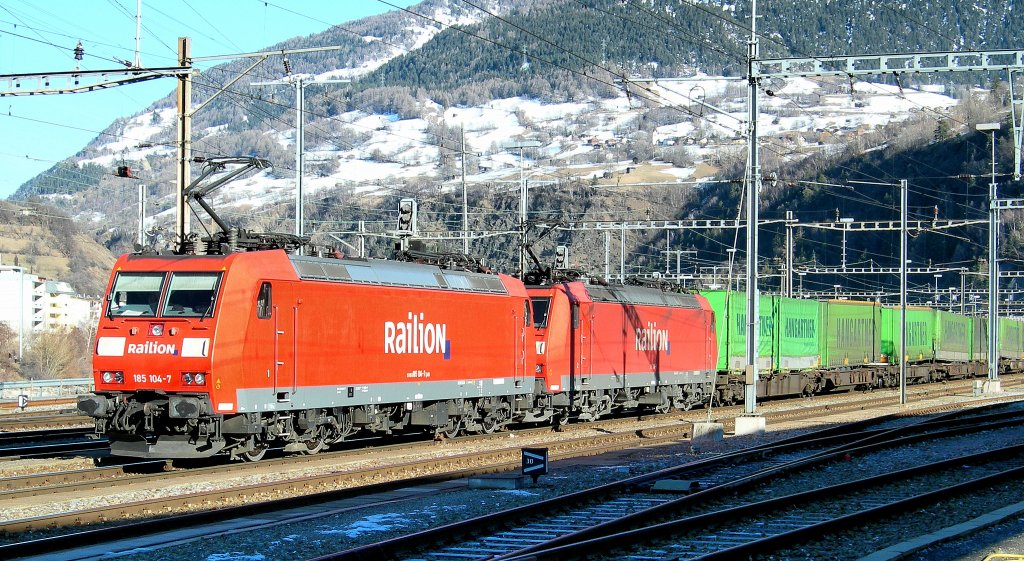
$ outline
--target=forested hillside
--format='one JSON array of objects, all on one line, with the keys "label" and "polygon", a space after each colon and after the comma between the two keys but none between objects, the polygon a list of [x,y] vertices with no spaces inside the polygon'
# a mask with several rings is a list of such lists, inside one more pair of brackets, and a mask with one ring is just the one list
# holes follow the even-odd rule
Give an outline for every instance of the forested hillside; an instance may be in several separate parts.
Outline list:
[{"label": "forested hillside", "polygon": [[[272,160],[274,168],[223,201],[235,225],[291,232],[294,131],[294,89],[250,86],[252,82],[281,79],[285,66],[296,74],[351,78],[349,86],[312,88],[306,98],[306,176],[317,183],[306,213],[312,231],[322,241],[362,220],[390,221],[399,198],[417,196],[424,225],[454,231],[461,228],[461,193],[455,185],[465,156],[474,228],[514,229],[519,191],[509,188],[525,163],[504,147],[521,139],[541,143],[522,154],[542,187],[531,190],[531,218],[617,220],[738,217],[743,177],[745,92],[743,81],[679,87],[685,97],[639,83],[624,87],[622,78],[707,76],[743,77],[749,32],[750,2],[659,0],[536,0],[511,3],[479,0],[428,0],[404,10],[342,24],[323,33],[289,40],[270,49],[339,46],[333,50],[272,58],[196,114],[193,148],[198,156],[251,155]],[[983,214],[979,178],[957,179],[984,171],[986,137],[972,131],[974,123],[1006,119],[1010,104],[1005,75],[961,74],[880,76],[876,81],[894,86],[881,96],[906,102],[908,93],[929,82],[959,102],[957,108],[904,102],[903,115],[872,121],[871,115],[887,111],[850,79],[761,84],[767,124],[762,170],[781,179],[766,184],[762,199],[765,217],[793,210],[801,220],[838,216],[893,218],[893,192],[859,193],[827,186],[855,178],[889,182],[908,177],[917,185],[911,204],[914,217],[964,218]],[[790,0],[758,4],[761,57],[1019,48],[1024,24],[1009,1],[951,1],[939,7],[921,0],[903,2]],[[170,95],[139,116],[122,118],[81,152],[21,188],[15,198],[42,195],[83,221],[114,252],[127,250],[132,214],[111,208],[111,198],[129,200],[132,192],[109,173],[121,160],[140,172],[149,191],[154,230],[167,227],[173,189],[174,100]],[[732,232],[694,232],[683,234],[630,233],[626,261],[633,271],[663,270],[668,248],[689,247],[698,252],[701,265],[721,264],[734,244]],[[959,263],[977,269],[983,229],[947,236],[921,235],[912,248],[914,262]],[[578,265],[603,270],[604,238],[558,232],[546,236],[542,252],[550,252],[555,242],[572,244]],[[221,89],[249,62],[239,61],[206,70],[194,81],[197,105]],[[891,257],[892,239],[878,236],[849,240],[850,262],[880,262]],[[799,231],[810,243],[796,248],[799,262],[826,263],[836,249],[834,235]],[[484,238],[472,248],[500,267],[510,265],[508,238]],[[778,270],[782,230],[767,228],[762,247],[766,270]],[[122,140],[116,149],[109,139],[129,137],[146,126],[159,130],[134,145]],[[998,138],[1001,162],[1013,161],[1008,135]],[[495,110],[509,114],[509,124],[488,122]],[[1006,182],[1008,195],[1020,186]],[[820,278],[823,287],[837,279]]]}]

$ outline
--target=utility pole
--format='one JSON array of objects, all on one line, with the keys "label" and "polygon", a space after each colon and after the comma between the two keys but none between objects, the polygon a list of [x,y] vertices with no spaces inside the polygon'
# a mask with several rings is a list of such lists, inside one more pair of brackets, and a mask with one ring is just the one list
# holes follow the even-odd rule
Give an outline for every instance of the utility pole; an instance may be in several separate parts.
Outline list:
[{"label": "utility pole", "polygon": [[146,186],[142,184],[139,184],[138,189],[138,225],[137,242],[140,247],[145,247],[145,231],[144,227],[146,200]]},{"label": "utility pole", "polygon": [[906,328],[907,282],[908,239],[907,232],[908,194],[908,181],[904,179],[900,181],[900,215],[901,219],[900,238],[900,330],[899,367],[900,404],[906,404],[907,399],[906,394]]},{"label": "utility pole", "polygon": [[785,285],[785,289],[784,293],[786,297],[792,298],[793,294],[793,257],[794,252],[793,229],[793,221],[794,213],[791,211],[786,211],[786,240],[785,255],[786,261],[785,266],[786,270],[786,274],[784,278]]},{"label": "utility pole", "polygon": [[464,122],[460,127],[461,133],[461,173],[463,213],[463,229],[464,237],[463,250],[465,254],[469,255],[469,239],[468,216],[468,197],[466,181],[466,143]]},{"label": "utility pole", "polygon": [[755,74],[755,64],[759,55],[759,44],[757,34],[757,2],[753,0],[752,5],[750,39],[748,45],[747,71],[748,85],[748,162],[746,207],[747,240],[746,251],[747,298],[746,315],[747,324],[746,343],[746,368],[744,386],[744,414],[736,420],[735,434],[739,435],[764,432],[765,420],[757,411],[759,310],[758,269],[757,263],[758,251],[758,210],[761,175],[759,156],[758,117],[758,79]]},{"label": "utility pole", "polygon": [[133,68],[141,68],[140,48],[141,42],[141,18],[142,0],[137,0],[136,30],[136,36],[135,40],[136,42],[135,55],[133,64]]},{"label": "utility pole", "polygon": [[[305,88],[310,85],[350,83],[350,80],[317,80],[307,79],[300,75],[291,76],[291,68],[288,58],[284,58],[285,72],[290,75],[280,80],[265,82],[252,82],[251,86],[263,86],[292,85],[295,90],[296,127],[295,142],[296,181],[295,204],[295,235],[300,238],[304,236],[303,179],[304,165],[305,161],[304,148],[305,94]],[[302,253],[301,247],[298,253]]]},{"label": "utility pole", "polygon": [[604,275],[605,279],[608,279],[610,275],[610,232],[606,231],[604,235],[605,240],[604,263]]},{"label": "utility pole", "polygon": [[177,136],[177,154],[175,207],[176,211],[175,236],[173,242],[174,248],[182,248],[186,238],[190,231],[190,212],[185,200],[184,191],[191,181],[191,134],[193,113],[191,104],[192,90],[192,74],[191,37],[178,37],[178,64],[188,70],[177,75],[178,80],[177,93],[177,115],[178,119]]},{"label": "utility pole", "polygon": [[978,131],[990,133],[990,138],[992,147],[991,166],[991,180],[989,186],[989,238],[988,259],[989,281],[989,301],[988,310],[989,314],[988,359],[988,367],[987,392],[1000,392],[999,371],[999,336],[998,303],[999,272],[998,255],[999,202],[997,198],[996,167],[996,134],[1000,127],[1000,123],[983,123],[975,126]]},{"label": "utility pole", "polygon": [[512,144],[506,145],[506,149],[518,149],[519,153],[520,169],[520,208],[519,225],[521,240],[519,255],[519,272],[520,276],[525,275],[527,263],[527,254],[526,250],[528,242],[527,228],[528,214],[528,188],[525,176],[524,148],[537,147],[542,143],[535,141],[524,140]]}]

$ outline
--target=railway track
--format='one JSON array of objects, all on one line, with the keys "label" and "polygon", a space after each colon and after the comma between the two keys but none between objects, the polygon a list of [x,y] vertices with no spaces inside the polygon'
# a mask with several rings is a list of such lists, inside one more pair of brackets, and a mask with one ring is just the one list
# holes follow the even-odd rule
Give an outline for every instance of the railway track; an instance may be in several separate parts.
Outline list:
[{"label": "railway track", "polygon": [[[657,535],[663,526],[650,523],[719,500],[701,521],[730,521],[749,497],[731,498],[737,492],[801,469],[817,469],[850,453],[865,454],[871,450],[901,446],[942,435],[971,434],[981,430],[1024,424],[1024,411],[970,418],[939,420],[893,429],[870,429],[877,421],[863,422],[826,430],[637,477],[542,502],[321,557],[317,561],[366,561],[413,557],[427,561],[489,559],[537,559],[594,558],[608,553],[611,544],[636,543],[628,540],[634,526],[655,527],[651,535]],[[682,559],[683,545],[664,555],[649,551],[628,553],[638,559]],[[707,525],[694,532],[693,542],[705,545],[717,542]],[[755,534],[725,526],[718,534]],[[827,500],[837,489],[810,491]],[[627,555],[619,549],[609,558],[621,559]],[[1014,450],[1024,466],[1024,448]],[[717,543],[721,548],[732,541],[723,536]],[[686,517],[683,528],[695,518]]]},{"label": "railway track", "polygon": [[[366,454],[391,454],[428,445],[419,439],[397,444],[381,445],[379,438],[368,442],[375,447],[369,451],[363,448],[368,444],[356,441],[344,443],[351,449],[312,456],[293,456],[265,459],[257,465],[240,463],[171,470],[171,463],[163,461],[129,462],[119,465],[62,472],[51,472],[0,479],[0,500],[46,495],[74,493],[100,488],[109,490],[130,485],[144,484],[160,479],[166,481],[191,477],[215,477],[231,473],[242,475],[261,472],[270,469],[284,471],[305,464],[319,463],[325,459],[341,462]],[[834,414],[891,404],[892,397],[857,399],[849,403],[821,405],[769,412],[766,416],[773,421],[795,421],[815,418],[827,413]],[[689,437],[689,430],[679,430],[678,422],[695,422],[703,416],[702,412],[677,412],[649,417],[653,421],[666,421],[666,426],[645,429],[644,436],[649,439],[657,435],[671,438]],[[633,417],[566,426],[563,430],[567,432],[597,430],[619,432],[633,427],[638,421]],[[51,448],[54,453],[95,450],[104,447],[102,442],[90,441],[86,443]],[[493,434],[461,437],[458,443],[471,443],[504,438],[508,435]],[[31,446],[26,448],[11,449],[11,458],[27,457],[34,452],[45,452],[49,449]],[[548,428],[532,428],[516,432],[524,438],[548,433]],[[43,431],[37,435],[46,436],[54,433],[78,436],[74,428],[61,431]],[[740,408],[722,409],[721,414],[739,414]],[[17,435],[21,441],[32,442],[35,437],[31,435]],[[733,417],[723,418],[723,425],[731,429]],[[0,447],[0,458],[5,453]]]},{"label": "railway track", "polygon": [[[156,520],[131,523],[127,532],[137,534],[199,524],[206,520],[221,520],[263,512],[276,512],[283,509],[407,486],[518,468],[519,447],[482,453],[453,456],[449,446],[441,457],[372,469],[347,471],[337,456],[324,455],[284,458],[276,465],[269,462],[214,467],[207,472],[188,470],[157,474],[156,478],[166,485],[168,476],[187,479],[187,474],[213,480],[221,469],[257,470],[264,467],[277,472],[287,471],[289,464],[327,460],[347,472],[299,478],[271,484],[234,487],[207,493],[194,493],[186,497],[167,497],[26,520],[16,520],[0,525],[0,531],[10,536],[26,531],[121,521],[140,516],[162,516]],[[567,432],[592,430],[598,427],[608,433],[597,439],[580,438],[557,444],[549,444],[552,459],[599,454],[620,449],[678,441],[689,435],[690,425],[686,420],[702,419],[704,412],[685,412],[658,416],[666,423],[635,432],[636,418],[618,419],[583,425],[569,425]],[[860,396],[847,403],[800,407],[794,410],[766,412],[770,420],[793,420],[868,408],[892,403],[892,395]],[[0,549],[0,557],[13,556],[19,551],[46,552],[74,546],[76,538],[56,537],[24,544],[14,543]],[[125,530],[101,529],[77,533],[86,543],[99,542],[123,536]],[[102,476],[96,470],[93,483],[78,480],[79,489],[102,487],[105,493],[111,489],[102,482],[115,476],[113,470]],[[508,435],[495,435],[461,438],[451,444],[457,447],[463,443],[508,438]],[[50,495],[75,492],[73,488],[41,484],[42,491]],[[295,495],[289,499],[240,507],[228,505],[289,495]],[[389,449],[375,448],[361,453],[388,457]],[[740,408],[717,409],[719,416],[742,413]],[[28,480],[44,475],[23,478],[18,484],[24,487],[37,486]],[[438,449],[433,444],[420,442],[406,446]],[[518,431],[516,435],[525,440],[530,436],[530,431]],[[191,514],[174,514],[197,509],[214,509]],[[943,405],[926,410],[937,411],[951,407]],[[549,433],[551,429],[532,429],[538,433]],[[121,477],[125,482],[139,476]],[[349,451],[350,456],[361,452]]]},{"label": "railway track", "polygon": [[0,434],[9,431],[22,431],[50,429],[56,427],[79,426],[87,426],[92,427],[94,423],[93,419],[72,412],[64,413],[42,412],[28,415],[15,414],[11,415],[0,415]]}]

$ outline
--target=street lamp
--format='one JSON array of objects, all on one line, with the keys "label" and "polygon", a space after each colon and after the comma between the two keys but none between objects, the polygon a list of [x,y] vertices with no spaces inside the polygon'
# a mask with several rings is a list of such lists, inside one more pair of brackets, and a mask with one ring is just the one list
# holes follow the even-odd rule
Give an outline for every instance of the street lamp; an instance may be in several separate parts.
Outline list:
[{"label": "street lamp", "polygon": [[999,268],[997,260],[998,236],[998,224],[999,218],[997,204],[997,188],[995,172],[996,158],[996,133],[1002,126],[998,123],[978,123],[975,128],[980,132],[991,134],[992,155],[991,162],[991,179],[989,191],[989,254],[988,258],[989,280],[989,299],[988,380],[990,385],[995,386],[998,382],[998,284]]}]

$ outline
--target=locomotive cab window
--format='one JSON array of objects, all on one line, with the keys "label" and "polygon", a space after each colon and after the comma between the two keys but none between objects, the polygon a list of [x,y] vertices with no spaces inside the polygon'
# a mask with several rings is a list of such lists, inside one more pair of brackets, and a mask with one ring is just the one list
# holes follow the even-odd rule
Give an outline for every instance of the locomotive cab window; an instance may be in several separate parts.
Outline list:
[{"label": "locomotive cab window", "polygon": [[165,273],[119,273],[112,289],[108,305],[108,316],[139,317],[152,317],[156,315],[165,278]]},{"label": "locomotive cab window", "polygon": [[534,328],[543,328],[547,326],[549,308],[551,299],[546,297],[536,297],[531,298],[534,323]]},{"label": "locomotive cab window", "polygon": [[216,273],[174,273],[171,277],[167,296],[162,315],[166,317],[205,317],[212,316],[220,274]]},{"label": "locomotive cab window", "polygon": [[267,282],[263,282],[260,287],[256,304],[257,317],[260,319],[267,319],[271,317],[271,294],[271,283]]}]

